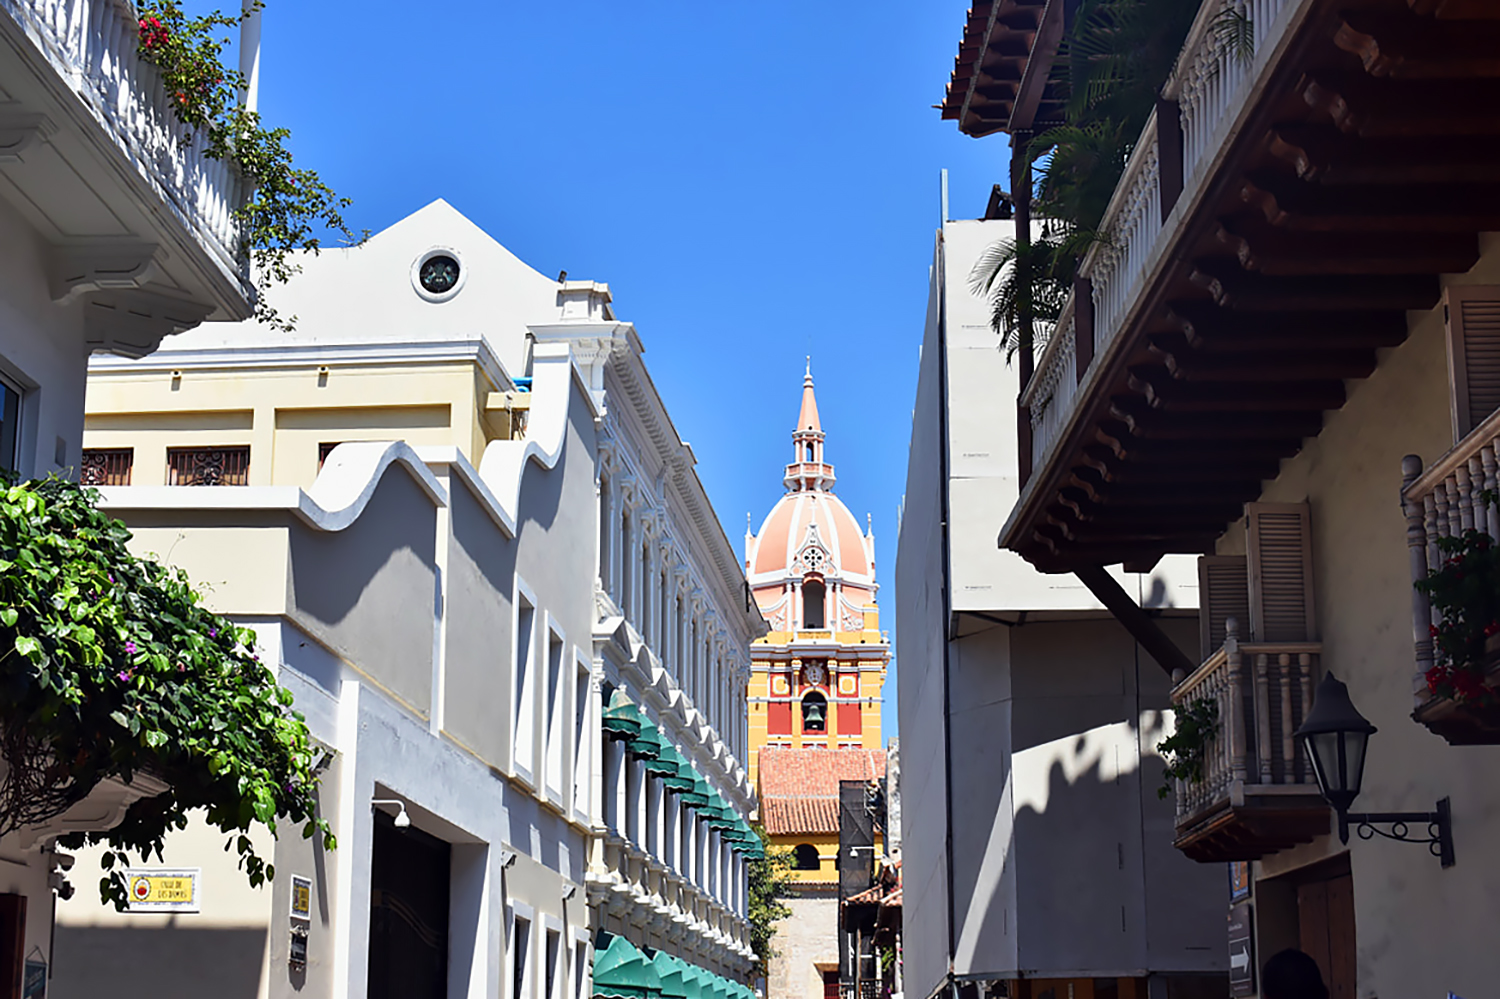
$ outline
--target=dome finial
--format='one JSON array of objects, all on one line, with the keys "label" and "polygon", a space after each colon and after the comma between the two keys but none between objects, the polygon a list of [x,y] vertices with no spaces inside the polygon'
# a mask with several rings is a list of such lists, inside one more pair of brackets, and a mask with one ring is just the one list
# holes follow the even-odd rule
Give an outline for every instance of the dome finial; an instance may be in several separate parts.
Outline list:
[{"label": "dome finial", "polygon": [[810,355],[807,355],[806,362],[806,368],[804,382],[805,386],[811,386],[812,382],[812,377],[810,367]]}]

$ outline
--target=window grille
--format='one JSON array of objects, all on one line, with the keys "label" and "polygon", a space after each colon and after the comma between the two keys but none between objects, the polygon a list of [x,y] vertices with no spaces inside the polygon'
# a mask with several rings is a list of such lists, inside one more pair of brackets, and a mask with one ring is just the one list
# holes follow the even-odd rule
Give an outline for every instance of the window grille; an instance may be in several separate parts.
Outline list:
[{"label": "window grille", "polygon": [[114,449],[84,449],[81,454],[80,473],[80,483],[89,486],[121,486],[130,484],[133,464],[133,448]]},{"label": "window grille", "polygon": [[196,486],[248,485],[249,446],[230,447],[178,448],[167,450],[167,485]]}]

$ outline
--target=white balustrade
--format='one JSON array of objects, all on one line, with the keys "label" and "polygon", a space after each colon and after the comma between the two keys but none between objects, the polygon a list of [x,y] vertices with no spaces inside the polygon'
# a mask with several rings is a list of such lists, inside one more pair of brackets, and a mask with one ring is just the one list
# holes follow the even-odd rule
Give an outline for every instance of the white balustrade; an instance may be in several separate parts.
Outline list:
[{"label": "white balustrade", "polygon": [[[1289,7],[1307,7],[1311,0],[1204,0],[1164,94],[1178,102],[1182,133],[1184,187],[1177,202],[1191,204],[1209,179],[1209,168],[1218,153],[1225,149],[1239,118],[1252,103],[1252,94],[1293,20]],[[1181,227],[1163,228],[1157,119],[1153,113],[1136,142],[1100,226],[1106,240],[1094,246],[1080,265],[1080,274],[1092,281],[1094,304],[1094,357],[1102,357],[1119,336],[1146,288],[1150,267],[1165,256],[1166,243],[1177,237]],[[1042,470],[1071,418],[1078,393],[1070,386],[1078,382],[1075,351],[1047,350],[1039,361],[1035,378],[1056,387],[1034,395],[1046,409],[1040,421],[1034,418],[1033,469]],[[1238,51],[1229,19],[1246,17],[1254,52]],[[1072,375],[1051,368],[1072,367]]]},{"label": "white balustrade", "polygon": [[[1496,411],[1425,471],[1421,457],[1410,454],[1403,459],[1402,505],[1406,520],[1412,582],[1424,580],[1430,568],[1441,566],[1446,557],[1439,547],[1440,539],[1460,536],[1472,528],[1486,533],[1493,539],[1500,537],[1500,463],[1500,411]],[[1424,593],[1412,588],[1413,634],[1416,668],[1412,679],[1414,699],[1418,707],[1430,697],[1424,673],[1435,664],[1430,627],[1438,622]]]},{"label": "white balustrade", "polygon": [[1065,425],[1077,389],[1074,302],[1071,294],[1037,364],[1036,372],[1021,401],[1029,411],[1032,427],[1032,448],[1034,461],[1049,452]]},{"label": "white balustrade", "polygon": [[247,281],[248,270],[239,253],[239,227],[233,214],[249,194],[249,188],[237,170],[224,161],[208,157],[204,131],[187,129],[177,118],[158,71],[138,56],[138,15],[129,0],[0,0],[0,11],[14,19],[147,180],[227,272]]},{"label": "white balustrade", "polygon": [[1293,737],[1311,703],[1314,678],[1322,648],[1318,643],[1241,643],[1238,637],[1238,622],[1232,619],[1224,645],[1171,691],[1173,707],[1183,707],[1207,700],[1216,706],[1217,726],[1205,744],[1201,781],[1174,781],[1177,820],[1186,820],[1249,787],[1313,786],[1315,780]]}]

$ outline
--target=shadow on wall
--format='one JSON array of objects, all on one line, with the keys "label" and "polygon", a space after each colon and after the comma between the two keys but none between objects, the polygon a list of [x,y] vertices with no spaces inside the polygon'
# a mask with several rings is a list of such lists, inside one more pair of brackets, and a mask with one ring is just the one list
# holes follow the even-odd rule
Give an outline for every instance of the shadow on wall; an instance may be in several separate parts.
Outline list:
[{"label": "shadow on wall", "polygon": [[56,927],[52,974],[47,993],[51,999],[97,999],[104,996],[122,997],[139,996],[154,999],[202,999],[204,983],[213,982],[213,999],[257,999],[267,936],[264,929],[192,928],[169,924],[158,927]]}]

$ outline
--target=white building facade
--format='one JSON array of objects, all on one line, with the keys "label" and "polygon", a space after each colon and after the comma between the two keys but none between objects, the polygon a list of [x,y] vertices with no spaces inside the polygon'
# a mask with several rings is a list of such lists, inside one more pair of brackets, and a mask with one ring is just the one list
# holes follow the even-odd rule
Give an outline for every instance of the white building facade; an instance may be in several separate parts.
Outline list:
[{"label": "white building facade", "polygon": [[[970,269],[988,245],[1014,235],[1014,221],[947,221],[937,235],[896,563],[898,677],[902,731],[899,774],[903,907],[903,985],[913,999],[941,995],[1034,995],[1190,996],[1224,994],[1223,872],[1194,865],[1171,849],[1172,802],[1158,798],[1163,766],[1155,747],[1169,732],[1169,678],[1080,581],[1038,573],[995,541],[1017,495],[1014,390],[1018,379],[989,324],[989,303],[969,290]],[[1168,558],[1147,574],[1109,570],[1115,584],[1184,648],[1196,635],[1197,586],[1190,560]]]},{"label": "white building facade", "polygon": [[[24,478],[77,469],[82,438],[86,363],[93,350],[141,357],[163,339],[205,319],[241,319],[253,309],[250,279],[238,253],[233,211],[242,205],[248,188],[229,164],[206,157],[202,138],[187,138],[152,68],[137,59],[134,11],[120,0],[6,0],[0,3],[0,469]],[[67,859],[52,848],[58,833],[108,829],[132,802],[166,789],[143,775],[128,786],[108,781],[55,821],[0,837],[0,995],[38,994],[54,964],[51,929],[54,891],[62,885]]]},{"label": "white building facade", "polygon": [[[212,606],[254,628],[328,758],[321,799],[339,846],[326,854],[291,833],[269,843],[279,875],[270,890],[251,891],[201,828],[169,838],[165,864],[202,868],[202,902],[195,914],[113,913],[82,893],[60,909],[55,997],[119,993],[199,995],[232,966],[263,996],[503,996],[518,999],[575,999],[589,995],[603,909],[595,903],[596,886],[648,884],[641,855],[610,848],[607,802],[618,801],[619,782],[604,784],[611,752],[601,728],[605,684],[624,688],[638,666],[617,654],[622,633],[606,525],[626,469],[615,414],[653,408],[670,432],[631,326],[613,319],[606,286],[544,278],[447,205],[438,201],[354,249],[325,251],[285,290],[285,307],[300,318],[291,335],[245,324],[204,327],[147,361],[98,364],[90,376],[88,458],[110,457],[105,504],[135,530],[138,550],[159,553],[206,585]],[[755,621],[728,606],[711,649],[705,615],[693,629],[704,655],[654,715],[726,800],[743,807],[733,755],[701,703],[727,713]],[[743,870],[716,830],[685,843],[657,873],[681,883],[672,900],[690,914],[681,954],[697,966],[742,974]],[[673,430],[673,495],[662,499],[662,524],[717,524]],[[728,583],[704,570],[726,540],[675,529],[677,567],[709,596],[704,612],[724,606]],[[640,399],[612,396],[614,366],[631,367]],[[289,914],[294,875],[312,896],[309,914]],[[661,878],[612,932],[641,923]],[[181,973],[165,985],[147,972],[171,961]]]},{"label": "white building facade", "polygon": [[742,571],[694,472],[691,446],[681,441],[650,381],[634,339],[620,337],[613,345],[601,375],[608,407],[601,443],[601,587],[595,643],[609,718],[634,715],[666,745],[653,761],[628,731],[628,722],[603,743],[600,821],[604,833],[596,840],[588,891],[596,926],[642,947],[664,951],[706,971],[743,982],[753,974],[746,891],[746,861],[761,849],[746,820],[755,807],[747,770],[746,683],[749,673],[749,643],[767,628],[757,608],[745,597]]}]

